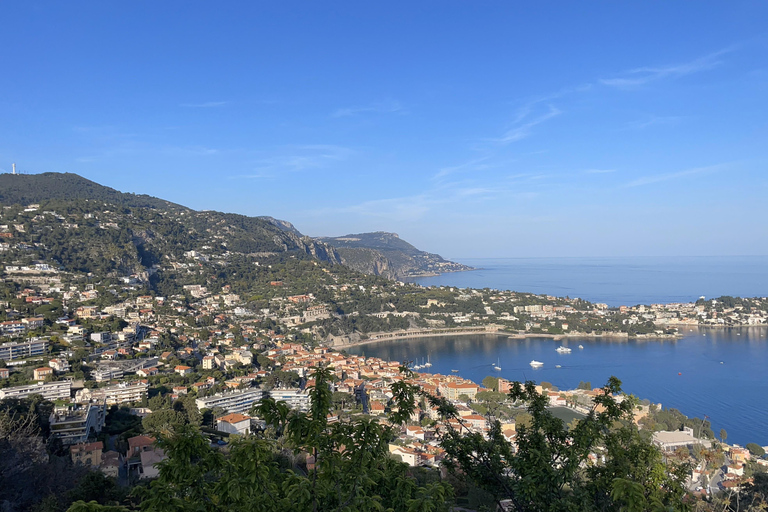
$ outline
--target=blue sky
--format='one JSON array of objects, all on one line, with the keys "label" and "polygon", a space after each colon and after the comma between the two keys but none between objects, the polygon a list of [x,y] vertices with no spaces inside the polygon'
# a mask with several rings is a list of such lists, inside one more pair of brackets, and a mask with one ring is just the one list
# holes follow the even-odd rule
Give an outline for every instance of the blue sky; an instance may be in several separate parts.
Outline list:
[{"label": "blue sky", "polygon": [[284,218],[312,237],[379,230],[396,232],[416,246],[449,257],[677,255],[768,255],[768,29],[767,2],[504,2],[498,1],[350,2],[37,2],[0,3],[4,28],[0,56],[0,171],[9,172],[13,161],[25,172],[70,171],[120,190],[154,195],[192,207]]}]

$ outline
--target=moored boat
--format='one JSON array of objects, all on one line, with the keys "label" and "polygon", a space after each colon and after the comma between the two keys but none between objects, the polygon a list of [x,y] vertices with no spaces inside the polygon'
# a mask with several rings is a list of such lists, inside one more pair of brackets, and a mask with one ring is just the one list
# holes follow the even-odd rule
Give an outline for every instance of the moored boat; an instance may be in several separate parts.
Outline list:
[{"label": "moored boat", "polygon": [[533,360],[528,364],[534,368],[538,368],[543,366],[543,364],[545,363],[534,360]]}]

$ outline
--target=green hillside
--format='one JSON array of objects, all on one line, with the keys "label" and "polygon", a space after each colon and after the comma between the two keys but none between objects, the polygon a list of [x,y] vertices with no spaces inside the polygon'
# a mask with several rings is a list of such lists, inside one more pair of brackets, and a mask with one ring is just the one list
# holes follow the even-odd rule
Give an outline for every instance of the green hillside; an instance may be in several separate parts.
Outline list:
[{"label": "green hillside", "polygon": [[94,182],[73,173],[47,173],[24,175],[15,174],[0,174],[0,203],[7,205],[16,204],[25,205],[42,201],[87,199],[101,201],[116,205],[141,208],[170,209],[188,209],[183,206],[147,195],[139,195],[121,192]]},{"label": "green hillside", "polygon": [[318,239],[336,248],[342,259],[343,263],[361,272],[397,279],[428,275],[435,275],[440,273],[473,270],[465,265],[445,260],[439,255],[422,251],[402,239],[395,233],[379,232],[347,235],[340,237],[323,237]]}]

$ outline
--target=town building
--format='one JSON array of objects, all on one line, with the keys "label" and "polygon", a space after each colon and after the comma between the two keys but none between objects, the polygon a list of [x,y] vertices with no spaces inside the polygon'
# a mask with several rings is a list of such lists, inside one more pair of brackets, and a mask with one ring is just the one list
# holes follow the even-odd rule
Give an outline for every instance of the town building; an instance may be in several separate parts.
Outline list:
[{"label": "town building", "polygon": [[11,342],[0,344],[0,359],[9,361],[47,354],[49,344],[47,339],[34,338],[30,340],[22,342]]},{"label": "town building", "polygon": [[54,358],[49,361],[48,365],[52,368],[59,373],[65,373],[71,371],[71,366],[66,358]]},{"label": "town building", "polygon": [[95,370],[90,374],[96,382],[103,382],[115,379],[123,378],[124,372],[121,368],[117,367],[103,367]]},{"label": "town building", "polygon": [[45,383],[39,382],[34,384],[30,384],[0,389],[0,399],[13,398],[19,399],[26,398],[31,395],[36,394],[41,395],[44,399],[52,401],[59,399],[70,399],[72,381],[54,381],[56,382]]},{"label": "town building", "polygon": [[33,370],[33,379],[37,381],[41,381],[45,380],[49,376],[53,376],[54,372],[53,368],[47,366],[43,367],[37,368]]},{"label": "town building", "polygon": [[85,404],[83,405],[72,405],[56,406],[49,419],[51,436],[60,439],[64,445],[83,443],[100,432],[105,423],[106,413],[106,407],[102,404]]},{"label": "town building", "polygon": [[707,448],[711,448],[711,441],[694,437],[693,429],[689,427],[685,427],[682,431],[658,431],[653,433],[652,442],[664,451],[669,451],[679,447],[687,447],[697,445],[701,445]]},{"label": "town building", "polygon": [[302,411],[306,411],[309,410],[310,402],[310,398],[308,393],[297,388],[289,388],[285,389],[274,389],[269,391],[269,396],[277,402],[285,402],[290,408]]},{"label": "town building", "polygon": [[70,446],[70,454],[73,464],[81,464],[89,466],[98,467],[101,465],[102,459],[103,443],[100,441],[97,442],[89,443],[80,443]]},{"label": "town building", "polygon": [[236,413],[232,413],[217,419],[217,430],[233,434],[238,434],[242,435],[250,433],[251,421],[251,417]]},{"label": "town building", "polygon": [[218,393],[214,395],[196,399],[196,404],[199,410],[208,409],[212,409],[215,407],[219,407],[230,413],[247,413],[254,404],[260,402],[264,395],[264,391],[259,388],[254,387],[246,389],[223,393]]},{"label": "town building", "polygon": [[478,387],[476,384],[469,382],[460,383],[454,382],[448,382],[439,386],[440,393],[446,398],[450,400],[458,400],[461,395],[465,395],[473,400],[478,391]]},{"label": "town building", "polygon": [[147,396],[149,386],[146,381],[138,381],[134,382],[122,382],[115,385],[99,388],[90,389],[86,388],[77,392],[76,399],[79,402],[85,402],[92,401],[103,402],[110,406],[118,404],[138,402]]}]

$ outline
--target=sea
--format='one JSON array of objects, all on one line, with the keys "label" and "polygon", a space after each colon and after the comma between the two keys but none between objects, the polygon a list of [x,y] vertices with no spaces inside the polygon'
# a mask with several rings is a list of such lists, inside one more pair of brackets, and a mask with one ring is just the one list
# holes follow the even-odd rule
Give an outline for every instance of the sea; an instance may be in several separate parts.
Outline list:
[{"label": "sea", "polygon": [[[429,359],[431,373],[451,374],[454,369],[461,376],[479,383],[488,375],[523,381],[550,382],[561,389],[573,389],[582,381],[601,386],[613,375],[621,380],[625,392],[680,411],[690,417],[707,418],[717,436],[725,428],[728,443],[768,445],[768,327],[720,328],[694,328],[682,329],[683,338],[675,340],[624,340],[589,338],[570,338],[558,341],[548,338],[511,339],[507,336],[481,335],[453,336],[384,341],[351,348],[349,352],[391,360],[424,362]],[[459,260],[479,270],[415,279],[422,286],[442,285],[463,288],[492,288],[579,298],[612,306],[695,301],[700,297],[713,298],[721,296],[764,297],[768,295],[768,257],[654,258],[533,258]],[[560,344],[572,348],[570,355],[555,352]],[[532,359],[543,362],[543,368],[533,369],[529,364]],[[497,362],[502,371],[492,369]]]},{"label": "sea", "polygon": [[564,257],[542,258],[468,259],[456,260],[477,269],[472,271],[448,273],[432,277],[413,278],[409,281],[425,286],[451,286],[461,288],[488,288],[583,299],[612,306],[660,303],[693,302],[700,297],[713,298],[725,295],[745,297],[768,297],[768,256],[730,256],[726,257],[690,257],[572,258]]}]

